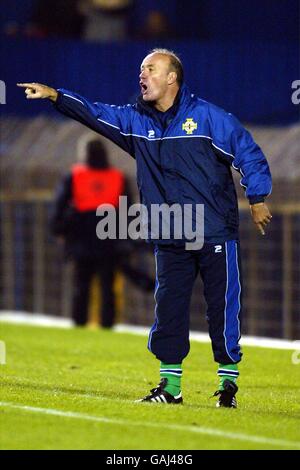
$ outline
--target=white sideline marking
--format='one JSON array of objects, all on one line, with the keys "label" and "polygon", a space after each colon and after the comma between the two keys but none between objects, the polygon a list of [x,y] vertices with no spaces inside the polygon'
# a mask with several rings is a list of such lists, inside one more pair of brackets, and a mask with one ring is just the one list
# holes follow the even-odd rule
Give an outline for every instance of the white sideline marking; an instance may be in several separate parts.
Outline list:
[{"label": "white sideline marking", "polygon": [[26,325],[35,326],[49,327],[64,328],[72,328],[73,324],[72,320],[68,318],[57,317],[40,314],[35,314],[24,312],[18,312],[0,311],[0,323],[6,323]]},{"label": "white sideline marking", "polygon": [[[56,317],[40,314],[35,314],[24,312],[18,312],[0,311],[0,323],[7,323],[47,327],[64,328],[68,329],[73,327],[73,323],[71,319],[68,318]],[[287,350],[295,350],[299,349],[299,341],[260,337],[249,336],[243,335],[241,342],[241,346],[249,346]],[[114,327],[114,331],[121,333],[128,333],[146,336],[149,334],[150,327],[123,324],[119,324]],[[190,334],[190,338],[192,341],[209,343],[210,339],[208,334],[199,332],[191,331]]]},{"label": "white sideline marking", "polygon": [[160,428],[168,429],[173,431],[188,432],[235,440],[269,445],[279,447],[284,447],[300,449],[300,443],[295,441],[291,441],[269,438],[261,436],[254,436],[241,433],[227,432],[212,428],[193,426],[162,423],[131,421],[90,415],[69,411],[67,412],[59,410],[19,405],[7,402],[0,402],[0,406],[32,413],[37,413],[67,418],[103,423],[119,425],[143,427]]},{"label": "white sideline marking", "polygon": [[[299,349],[299,340],[287,340],[271,338],[248,336],[243,334],[241,342],[241,346],[251,346],[267,348],[275,349],[292,350]],[[150,328],[139,326],[133,325],[119,324],[114,327],[114,331],[121,333],[130,333],[138,335],[147,336],[149,333]],[[209,343],[211,341],[208,334],[199,332],[191,331],[190,334],[190,340],[198,342]]]}]

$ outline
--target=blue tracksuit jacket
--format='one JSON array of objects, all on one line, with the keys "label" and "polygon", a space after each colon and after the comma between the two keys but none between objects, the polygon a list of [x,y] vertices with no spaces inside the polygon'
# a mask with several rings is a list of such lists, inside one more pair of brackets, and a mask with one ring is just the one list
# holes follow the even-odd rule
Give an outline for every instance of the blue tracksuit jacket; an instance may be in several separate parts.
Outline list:
[{"label": "blue tracksuit jacket", "polygon": [[[191,94],[187,86],[183,84],[165,122],[153,107],[140,99],[133,105],[116,106],[97,102],[91,103],[81,96],[60,88],[56,108],[62,113],[73,118],[106,137],[122,148],[136,159],[137,167],[137,181],[142,202],[150,210],[151,204],[193,204],[204,204],[205,243],[220,243],[238,238],[238,211],[237,198],[231,171],[231,167],[239,171],[242,177],[241,184],[244,188],[250,203],[262,202],[271,191],[271,177],[269,167],[264,155],[249,133],[233,115]],[[184,243],[177,240],[170,240],[175,245]],[[171,243],[165,240],[156,240],[155,243]]]}]

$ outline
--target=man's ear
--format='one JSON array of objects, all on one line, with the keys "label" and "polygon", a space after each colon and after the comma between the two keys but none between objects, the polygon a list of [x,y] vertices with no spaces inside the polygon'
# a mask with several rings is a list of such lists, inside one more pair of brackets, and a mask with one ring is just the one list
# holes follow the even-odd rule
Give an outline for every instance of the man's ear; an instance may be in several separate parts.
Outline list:
[{"label": "man's ear", "polygon": [[168,85],[171,85],[176,82],[177,78],[177,76],[176,72],[172,71],[173,72],[169,72],[168,77]]}]

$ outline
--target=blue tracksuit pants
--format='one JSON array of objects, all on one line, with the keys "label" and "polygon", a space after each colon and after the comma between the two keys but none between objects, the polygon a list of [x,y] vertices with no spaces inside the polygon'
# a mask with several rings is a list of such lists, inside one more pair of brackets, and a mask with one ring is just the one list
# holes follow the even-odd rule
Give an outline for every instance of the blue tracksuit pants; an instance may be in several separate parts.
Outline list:
[{"label": "blue tracksuit pants", "polygon": [[239,362],[242,356],[238,342],[240,338],[241,304],[241,293],[242,287],[239,242],[234,240],[218,244],[205,244],[200,251],[188,251],[181,247],[156,245],[155,250],[156,269],[155,306],[155,321],[149,335],[148,348],[158,359],[166,363],[181,363],[188,353],[190,348],[189,341],[189,313],[191,296],[194,282],[199,272],[202,278],[204,286],[204,294],[207,305],[207,317],[215,362],[226,364]]}]

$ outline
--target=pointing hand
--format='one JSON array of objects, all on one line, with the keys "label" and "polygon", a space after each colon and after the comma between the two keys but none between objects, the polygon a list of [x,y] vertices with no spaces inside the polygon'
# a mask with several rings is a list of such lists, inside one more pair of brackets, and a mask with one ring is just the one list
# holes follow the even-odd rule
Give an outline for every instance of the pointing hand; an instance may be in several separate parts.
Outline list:
[{"label": "pointing hand", "polygon": [[57,100],[58,92],[54,89],[45,85],[37,83],[18,83],[17,86],[25,89],[26,98],[29,99],[43,99],[47,98],[54,102]]}]

